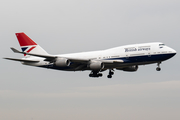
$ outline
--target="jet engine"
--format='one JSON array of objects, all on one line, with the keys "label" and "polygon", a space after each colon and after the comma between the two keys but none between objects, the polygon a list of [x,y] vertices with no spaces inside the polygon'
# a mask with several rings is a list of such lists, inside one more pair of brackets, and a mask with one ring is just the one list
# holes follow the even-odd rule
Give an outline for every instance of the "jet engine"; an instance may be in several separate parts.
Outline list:
[{"label": "jet engine", "polygon": [[129,72],[133,72],[138,70],[138,66],[136,65],[132,66],[131,66],[123,68],[116,68],[117,70],[121,70]]},{"label": "jet engine", "polygon": [[102,62],[98,61],[94,61],[90,63],[89,68],[92,70],[100,70],[104,68],[104,64]]},{"label": "jet engine", "polygon": [[54,61],[54,65],[58,66],[59,67],[64,67],[69,66],[71,62],[67,59],[65,58],[57,58],[55,62]]}]

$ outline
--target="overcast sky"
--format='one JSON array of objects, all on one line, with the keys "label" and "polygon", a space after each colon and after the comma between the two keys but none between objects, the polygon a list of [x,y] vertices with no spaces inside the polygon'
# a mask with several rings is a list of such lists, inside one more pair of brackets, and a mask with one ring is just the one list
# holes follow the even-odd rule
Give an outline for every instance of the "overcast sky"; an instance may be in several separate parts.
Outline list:
[{"label": "overcast sky", "polygon": [[[89,78],[90,71],[80,72],[68,72],[45,69],[21,65],[19,62],[9,61],[1,59],[0,93],[0,119],[3,120],[111,120],[180,120],[180,84],[179,63],[180,57],[178,53],[175,57],[161,64],[162,71],[156,72],[156,64],[144,66],[140,66],[138,72],[130,73],[116,70],[112,79],[106,79],[108,72],[104,72],[103,78]],[[84,51],[99,50],[130,44],[152,42],[162,42],[176,50],[177,52],[180,51],[180,0],[50,0],[0,0],[0,33],[1,47],[0,54],[1,58],[6,57],[11,57],[20,58],[24,56],[18,54],[14,54],[9,48],[11,47],[20,48],[15,35],[16,32],[25,32],[31,38],[44,48],[48,53],[52,54],[71,53]]]}]

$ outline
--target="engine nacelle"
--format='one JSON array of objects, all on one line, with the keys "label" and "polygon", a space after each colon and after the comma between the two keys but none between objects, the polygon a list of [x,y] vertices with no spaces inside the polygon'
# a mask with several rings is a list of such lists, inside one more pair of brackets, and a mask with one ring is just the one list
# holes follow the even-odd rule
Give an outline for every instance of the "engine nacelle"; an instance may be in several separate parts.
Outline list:
[{"label": "engine nacelle", "polygon": [[136,65],[132,66],[123,68],[117,68],[117,70],[121,70],[129,72],[133,72],[138,70],[138,66]]},{"label": "engine nacelle", "polygon": [[70,65],[70,61],[68,59],[64,58],[57,58],[55,62],[54,63],[55,66],[62,67],[66,67]]},{"label": "engine nacelle", "polygon": [[93,61],[95,62],[91,62],[89,66],[91,70],[100,70],[104,68],[104,64],[102,62],[98,61]]}]

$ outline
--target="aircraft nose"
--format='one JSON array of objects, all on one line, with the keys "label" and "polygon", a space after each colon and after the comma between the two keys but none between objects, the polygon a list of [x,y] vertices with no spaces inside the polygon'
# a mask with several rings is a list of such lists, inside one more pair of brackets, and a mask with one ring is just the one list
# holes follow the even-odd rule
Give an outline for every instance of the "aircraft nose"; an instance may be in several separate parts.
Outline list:
[{"label": "aircraft nose", "polygon": [[177,52],[175,52],[177,51],[171,48],[171,51],[175,56]]},{"label": "aircraft nose", "polygon": [[177,52],[173,49],[172,48],[172,52],[176,54]]}]

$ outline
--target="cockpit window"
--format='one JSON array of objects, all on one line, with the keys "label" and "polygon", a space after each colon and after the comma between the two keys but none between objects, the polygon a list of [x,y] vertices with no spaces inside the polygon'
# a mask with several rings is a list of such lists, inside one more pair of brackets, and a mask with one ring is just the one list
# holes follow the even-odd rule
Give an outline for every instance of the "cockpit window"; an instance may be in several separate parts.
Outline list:
[{"label": "cockpit window", "polygon": [[165,46],[165,44],[159,44],[159,46]]},{"label": "cockpit window", "polygon": [[165,45],[166,44],[159,44],[159,48],[163,48]]}]

